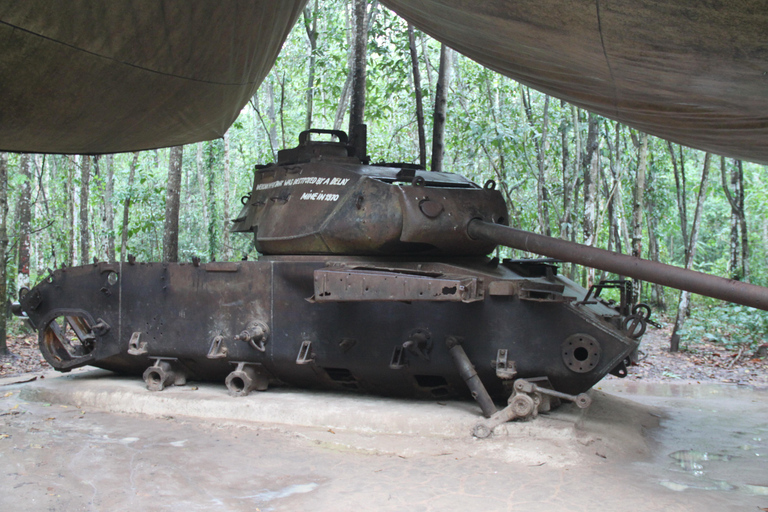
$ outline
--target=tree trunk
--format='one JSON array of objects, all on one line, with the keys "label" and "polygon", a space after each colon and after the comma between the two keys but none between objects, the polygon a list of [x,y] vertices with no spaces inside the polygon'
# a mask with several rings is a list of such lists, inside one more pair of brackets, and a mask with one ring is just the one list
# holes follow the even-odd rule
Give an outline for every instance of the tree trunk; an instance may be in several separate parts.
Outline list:
[{"label": "tree trunk", "polygon": [[89,259],[90,237],[89,226],[89,193],[90,171],[90,165],[91,161],[89,156],[85,155],[81,157],[80,210],[79,222],[80,230],[80,264],[83,265],[87,264]]},{"label": "tree trunk", "polygon": [[[572,223],[571,214],[572,196],[573,190],[571,180],[569,146],[569,136],[570,126],[566,117],[561,120],[560,130],[562,179],[562,185],[563,189],[562,198],[562,215],[560,219],[559,234],[561,239],[568,240],[570,236],[570,231]],[[565,109],[565,102],[560,99],[560,105],[561,109]]]},{"label": "tree trunk", "polygon": [[[709,153],[706,153],[703,166],[701,180],[694,216],[693,223],[691,229],[690,240],[686,242],[687,246],[685,268],[691,270],[696,252],[698,236],[703,212],[704,203],[706,199],[709,168],[711,158]],[[677,314],[670,341],[670,352],[678,352],[680,337],[679,333],[682,329],[688,312],[690,300],[690,292],[685,291],[681,291]]]},{"label": "tree trunk", "polygon": [[[570,165],[569,134],[571,126],[568,119],[565,115],[561,121],[559,130],[560,134],[561,151],[562,183],[563,190],[562,195],[562,214],[559,220],[559,237],[565,240],[569,240],[571,236],[571,232],[573,223],[572,214],[573,196],[575,183],[572,182],[572,178],[575,173]],[[566,275],[570,275],[572,264],[566,262],[563,266],[562,274]],[[560,104],[561,110],[565,110],[566,106],[564,101],[560,99]]]},{"label": "tree trunk", "polygon": [[105,190],[105,183],[101,171],[100,160],[101,162],[101,155],[94,155],[92,158],[92,169],[91,186],[94,190],[95,196],[102,198],[98,206],[98,213],[94,212],[91,221],[90,229],[93,236],[93,246],[94,250],[93,257],[95,262],[105,251],[105,239],[104,226],[105,206],[103,201]]},{"label": "tree trunk", "polygon": [[201,142],[197,144],[196,168],[200,197],[200,205],[203,217],[203,225],[205,230],[207,230],[209,225],[208,200],[207,202],[206,183],[203,162],[203,143]]},{"label": "tree trunk", "polygon": [[[589,113],[587,148],[582,165],[584,169],[584,206],[583,233],[585,245],[594,246],[596,241],[597,222],[597,183],[599,176],[600,163],[599,156],[598,125],[599,121],[596,115]],[[594,284],[595,272],[592,268],[586,270],[586,277],[585,282],[587,289]]]},{"label": "tree trunk", "polygon": [[[651,214],[650,209],[646,216],[648,229],[649,247],[649,256],[652,261],[660,262],[660,252],[657,232],[656,229],[657,222],[655,216]],[[662,311],[666,311],[666,305],[664,291],[664,286],[653,282],[651,296],[651,304],[653,307]]]},{"label": "tree trunk", "polygon": [[[333,128],[335,130],[340,130],[349,105],[349,100],[351,92],[352,75],[351,71],[348,75],[342,88],[338,105],[334,119]],[[352,64],[353,60],[351,56],[354,54],[350,51],[350,57],[348,60],[348,65],[349,69],[352,69]]]},{"label": "tree trunk", "polygon": [[[269,126],[265,121],[259,107],[259,91],[256,92],[251,99],[251,103],[258,118],[261,123],[263,128],[267,134],[273,161],[277,161],[277,148],[278,144],[276,128],[277,123],[276,119],[274,95],[274,89],[272,80],[267,80],[264,84],[265,93],[267,105],[267,116],[269,120]],[[202,143],[198,143],[198,159],[203,160],[200,155],[202,151],[201,147]],[[254,128],[258,127],[254,118]]]},{"label": "tree trunk", "polygon": [[355,37],[353,43],[354,53],[352,73],[353,74],[350,104],[349,129],[349,144],[356,149],[359,158],[365,159],[365,135],[361,132],[364,121],[366,94],[366,80],[367,46],[368,33],[366,19],[366,0],[354,0]]},{"label": "tree trunk", "polygon": [[431,170],[435,172],[442,172],[443,168],[444,150],[444,136],[446,119],[447,89],[450,83],[452,59],[450,57],[451,49],[441,43],[440,65],[438,73],[438,80],[436,86],[433,125],[432,158]]},{"label": "tree trunk", "polygon": [[171,148],[169,159],[168,175],[166,193],[165,216],[163,239],[163,253],[162,260],[166,262],[178,262],[179,215],[180,192],[181,176],[183,153],[183,146],[176,146]]},{"label": "tree trunk", "polygon": [[[191,188],[191,179],[190,177],[191,173],[189,164],[186,168],[182,165],[182,175],[180,192],[187,200],[180,202],[180,219],[190,219],[193,211],[193,204],[191,200],[192,195]],[[189,227],[188,225],[188,221],[185,221],[185,226]]]},{"label": "tree trunk", "polygon": [[[629,247],[629,238],[623,236],[627,230],[624,220],[624,215],[621,183],[624,167],[621,162],[622,147],[621,142],[621,125],[617,122],[614,126],[614,139],[612,143],[609,134],[606,130],[605,140],[609,148],[609,168],[611,175],[611,183],[609,188],[608,181],[604,179],[604,192],[606,199],[606,207],[609,218],[609,232],[607,249],[622,253]],[[601,223],[598,219],[598,230]]]},{"label": "tree trunk", "polygon": [[[642,241],[644,201],[647,161],[648,145],[648,137],[646,133],[641,134],[637,169],[633,199],[632,224],[632,255],[636,257],[642,257]],[[637,279],[633,279],[634,296],[639,299],[641,282]]]},{"label": "tree trunk", "polygon": [[114,191],[114,155],[106,155],[106,179],[104,195],[104,225],[106,248],[106,256],[108,261],[112,262],[116,261],[116,254],[114,230],[114,207],[112,203],[112,199]]},{"label": "tree trunk", "polygon": [[547,156],[547,152],[549,148],[548,132],[549,124],[549,105],[550,97],[547,95],[545,99],[543,115],[543,119],[541,123],[541,134],[537,144],[537,166],[538,170],[537,189],[537,203],[539,215],[538,216],[540,233],[546,236],[551,236],[551,231],[549,217],[549,192],[546,186]]},{"label": "tree trunk", "polygon": [[[334,119],[333,129],[337,130],[341,129],[345,115],[351,109],[350,98],[352,91],[352,86],[355,73],[355,66],[356,50],[355,37],[347,37],[347,42],[349,49],[347,57],[347,68],[349,71],[342,89]],[[378,0],[372,2],[367,21],[366,38],[371,29],[371,27],[377,13]],[[347,16],[347,33],[352,34],[356,33],[354,20],[355,16],[350,16],[348,11],[345,9]]]},{"label": "tree trunk", "polygon": [[121,242],[120,261],[125,262],[127,261],[127,245],[128,235],[129,215],[129,211],[132,198],[135,172],[138,162],[138,158],[139,152],[134,152],[132,161],[130,165],[128,181],[127,185],[128,193],[124,203],[122,227],[121,232]]},{"label": "tree trunk", "polygon": [[741,240],[741,254],[742,274],[744,281],[749,282],[750,278],[749,256],[750,252],[747,225],[745,205],[745,192],[743,166],[743,161],[737,160],[738,175],[737,180],[739,185],[738,192],[739,220]]},{"label": "tree trunk", "polygon": [[230,214],[229,207],[231,191],[230,176],[230,142],[228,132],[224,134],[224,174],[223,179],[224,183],[223,212],[222,239],[222,260],[229,261],[232,256],[232,248],[230,242]]},{"label": "tree trunk", "polygon": [[7,250],[9,241],[7,230],[8,204],[8,168],[7,164],[8,158],[6,152],[0,152],[0,302],[0,356],[6,356],[10,353],[7,346],[7,322],[8,314],[6,304],[8,300],[7,287]]},{"label": "tree trunk", "polygon": [[424,58],[426,79],[427,79],[427,90],[434,90],[433,82],[434,66],[432,66],[429,56],[428,46],[427,41],[428,37],[420,37],[420,44],[422,48],[422,54]]},{"label": "tree trunk", "polygon": [[409,45],[412,64],[412,69],[416,106],[417,126],[419,142],[419,161],[422,168],[426,168],[426,144],[422,95],[421,84],[421,76],[419,68],[418,57],[415,38],[414,27],[408,23]]},{"label": "tree trunk", "polygon": [[348,49],[347,54],[347,75],[341,91],[334,119],[333,130],[340,130],[345,116],[349,109],[349,101],[354,73],[354,58],[355,52],[354,37],[351,35],[354,34],[354,4],[352,4],[352,13],[351,15],[348,2],[345,5],[346,41]]},{"label": "tree trunk", "polygon": [[[680,149],[680,157],[679,166],[672,143],[668,141],[668,148],[673,165],[676,189],[678,209],[680,218],[681,233],[684,244],[684,249],[686,252],[689,238],[687,231],[687,207],[686,203],[687,189],[685,171],[684,167],[685,163],[681,146]],[[685,258],[687,261],[687,252]]]},{"label": "tree trunk", "polygon": [[66,162],[66,173],[67,173],[65,185],[66,218],[67,232],[67,251],[66,266],[75,266],[75,234],[76,230],[74,213],[75,205],[74,180],[75,166],[72,157],[67,157]]},{"label": "tree trunk", "polygon": [[216,158],[216,151],[215,145],[218,141],[210,141],[208,145],[207,180],[207,187],[209,210],[209,222],[207,227],[208,237],[208,251],[209,261],[216,261],[219,240],[218,236],[219,226],[217,222],[216,202],[215,197],[215,184],[216,178],[214,170],[214,166]]},{"label": "tree trunk", "polygon": [[729,272],[733,279],[748,281],[749,265],[748,266],[749,249],[744,200],[743,163],[739,160],[735,161],[735,166],[730,176],[730,186],[734,188],[732,193],[727,183],[725,158],[721,156],[721,168],[722,186],[731,208],[731,226]]},{"label": "tree trunk", "polygon": [[[31,211],[30,218],[50,219],[48,226],[52,225],[55,217],[50,210],[48,198],[48,192],[49,188],[46,182],[46,176],[52,171],[46,172],[46,168],[51,168],[51,165],[46,165],[48,162],[55,161],[55,157],[47,158],[47,155],[34,155],[32,159],[34,172],[33,179],[37,181],[36,196],[31,205]],[[41,247],[45,246],[46,238],[50,241],[51,252],[50,256],[53,260],[55,268],[56,253],[55,244],[51,235],[47,231],[38,235],[30,239],[30,255],[35,255],[37,261],[33,262],[30,258],[30,266],[38,269],[45,268],[49,261]]]},{"label": "tree trunk", "polygon": [[279,111],[281,132],[282,148],[286,147],[285,113],[285,101],[286,97],[285,76],[284,72],[280,82],[280,102]]},{"label": "tree trunk", "polygon": [[[491,116],[491,124],[494,128],[494,132],[499,143],[495,147],[497,160],[494,159],[486,144],[480,141],[480,146],[485,154],[491,167],[492,167],[497,179],[497,183],[502,191],[509,213],[509,218],[512,225],[517,224],[517,222],[512,222],[512,219],[517,219],[518,213],[516,206],[511,194],[520,184],[510,186],[506,169],[504,138],[499,131],[498,127],[502,118],[499,102],[498,91],[498,84],[492,82],[490,74],[486,74],[484,82],[486,95],[490,106],[489,112]],[[460,104],[467,110],[460,94],[457,98]],[[456,74],[457,83],[461,86],[462,84],[460,75]],[[461,88],[466,91],[466,86]]]},{"label": "tree trunk", "polygon": [[[584,208],[584,244],[590,246],[596,246],[597,239],[597,235],[599,227],[597,223],[598,213],[598,183],[600,171],[600,159],[599,150],[592,151],[590,164],[585,177]],[[587,277],[586,282],[586,287],[589,288],[595,284],[595,269],[589,267],[586,272]]]},{"label": "tree trunk", "polygon": [[536,181],[537,199],[537,217],[539,232],[547,236],[551,236],[549,209],[549,192],[546,186],[547,156],[549,145],[548,133],[549,123],[549,96],[545,96],[545,102],[542,122],[538,125],[533,117],[533,111],[529,87],[520,86],[523,113],[533,133],[540,131],[540,135],[533,138],[536,149],[537,161],[536,169],[537,175]]},{"label": "tree trunk", "polygon": [[309,69],[306,95],[307,107],[305,123],[305,130],[309,130],[312,126],[313,106],[315,71],[318,33],[317,31],[318,1],[315,0],[312,11],[307,5],[303,12],[303,20],[310,48],[310,54]]},{"label": "tree trunk", "polygon": [[[576,235],[577,231],[576,226],[577,221],[575,212],[579,211],[580,193],[582,183],[581,174],[583,158],[583,154],[581,137],[580,110],[571,104],[571,116],[574,133],[574,150],[572,170],[572,185],[570,188],[572,200],[568,200],[568,209],[564,208],[564,218],[569,219],[569,240],[576,243]],[[569,264],[568,272],[568,276],[571,280],[575,280],[578,269],[578,266],[574,264]]]},{"label": "tree trunk", "polygon": [[22,154],[19,161],[19,170],[22,180],[18,204],[19,220],[17,282],[17,289],[29,288],[30,264],[30,234],[31,212],[31,187],[32,177],[30,167],[32,162],[29,154]]},{"label": "tree trunk", "polygon": [[[721,180],[723,190],[731,208],[730,223],[729,256],[728,272],[731,278],[736,280],[740,280],[740,268],[739,261],[740,257],[739,228],[737,206],[736,202],[731,193],[728,183],[726,162],[725,157],[721,156],[720,160]],[[730,172],[730,186],[734,187],[734,193],[738,193],[736,179],[736,172]]]},{"label": "tree trunk", "polygon": [[[50,233],[49,240],[50,251],[52,261],[41,261],[39,267],[44,269],[47,265],[53,268],[58,268],[60,259],[63,253],[64,241],[66,234],[66,215],[64,211],[65,204],[57,196],[58,191],[56,185],[61,182],[61,159],[64,157],[51,155],[49,158],[49,172],[41,175],[41,190],[47,190],[51,198],[51,207],[49,208],[47,198],[44,204],[46,218],[51,219],[51,224],[55,218],[58,222],[54,226],[59,229],[46,229]],[[44,258],[43,254],[40,258]]]}]

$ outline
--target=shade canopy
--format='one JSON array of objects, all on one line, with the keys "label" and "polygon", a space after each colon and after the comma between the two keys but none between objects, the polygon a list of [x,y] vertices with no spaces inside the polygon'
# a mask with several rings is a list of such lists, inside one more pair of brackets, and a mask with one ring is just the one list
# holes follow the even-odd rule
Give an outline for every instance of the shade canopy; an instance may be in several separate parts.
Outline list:
[{"label": "shade canopy", "polygon": [[[42,0],[0,0],[0,150],[76,153],[106,153],[184,144],[219,137],[226,131],[270,69],[306,0],[255,0],[232,2],[213,0],[70,0],[61,3]],[[541,91],[659,137],[731,157],[768,164],[768,10],[761,0],[698,2],[676,0],[380,0],[422,30],[483,65]]]},{"label": "shade canopy", "polygon": [[108,153],[171,146],[222,137],[272,67],[306,0],[253,0],[232,2],[217,0],[70,0],[53,2],[48,0],[0,0],[0,150],[57,153]]},{"label": "shade canopy", "polygon": [[768,164],[768,8],[763,0],[737,0],[702,2],[681,0],[454,0],[380,0],[384,4],[423,31],[483,65],[538,90],[659,137],[696,148],[737,158]]}]

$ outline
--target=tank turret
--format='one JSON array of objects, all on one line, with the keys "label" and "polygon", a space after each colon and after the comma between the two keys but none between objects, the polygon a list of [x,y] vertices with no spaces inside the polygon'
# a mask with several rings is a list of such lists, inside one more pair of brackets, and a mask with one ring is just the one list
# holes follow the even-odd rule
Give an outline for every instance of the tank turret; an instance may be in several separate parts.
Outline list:
[{"label": "tank turret", "polygon": [[[243,198],[244,206],[234,223],[233,231],[254,233],[256,248],[263,254],[411,255],[482,256],[492,251],[496,244],[471,238],[465,229],[471,219],[478,219],[502,225],[507,225],[506,205],[491,181],[482,187],[459,175],[441,172],[429,172],[408,164],[363,165],[347,142],[344,132],[320,130],[302,131],[299,147],[280,152],[277,164],[256,168],[252,193]],[[339,138],[339,142],[311,141],[311,134],[328,134]]]}]

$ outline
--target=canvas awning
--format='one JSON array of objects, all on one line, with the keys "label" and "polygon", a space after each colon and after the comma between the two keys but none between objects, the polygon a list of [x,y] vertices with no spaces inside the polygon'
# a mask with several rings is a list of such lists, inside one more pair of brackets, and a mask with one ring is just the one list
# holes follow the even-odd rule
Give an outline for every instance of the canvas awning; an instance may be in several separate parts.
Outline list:
[{"label": "canvas awning", "polygon": [[306,0],[255,0],[232,2],[216,0],[70,0],[53,2],[45,0],[0,1],[0,150],[57,153],[108,153],[178,145],[222,137],[272,67]]},{"label": "canvas awning", "polygon": [[381,0],[386,5],[420,29],[481,64],[533,88],[654,135],[700,149],[737,158],[768,164],[768,10],[764,1],[740,0],[717,2],[692,2],[685,0],[487,0],[480,2],[461,0]]}]

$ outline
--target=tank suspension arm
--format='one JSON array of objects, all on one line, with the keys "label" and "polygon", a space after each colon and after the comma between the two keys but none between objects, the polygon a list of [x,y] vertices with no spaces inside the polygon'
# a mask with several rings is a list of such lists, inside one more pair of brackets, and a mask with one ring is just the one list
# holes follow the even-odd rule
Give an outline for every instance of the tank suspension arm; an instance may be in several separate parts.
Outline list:
[{"label": "tank suspension arm", "polygon": [[472,396],[480,406],[484,416],[488,418],[497,412],[497,408],[479,377],[469,358],[461,345],[461,339],[453,336],[448,336],[445,341],[450,353],[453,358],[461,376],[469,388]]},{"label": "tank suspension arm", "polygon": [[594,268],[645,281],[768,311],[768,288],[758,286],[661,263],[541,235],[506,226],[475,219],[468,224],[467,231],[470,237],[545,256]]},{"label": "tank suspension arm", "polygon": [[489,418],[476,424],[472,432],[475,437],[486,438],[492,434],[495,427],[509,421],[537,416],[539,408],[542,402],[540,394],[544,394],[574,402],[581,410],[591,405],[591,398],[584,393],[577,395],[572,395],[539,386],[524,379],[517,379],[514,384],[514,390],[509,399],[507,407],[495,413]]}]

